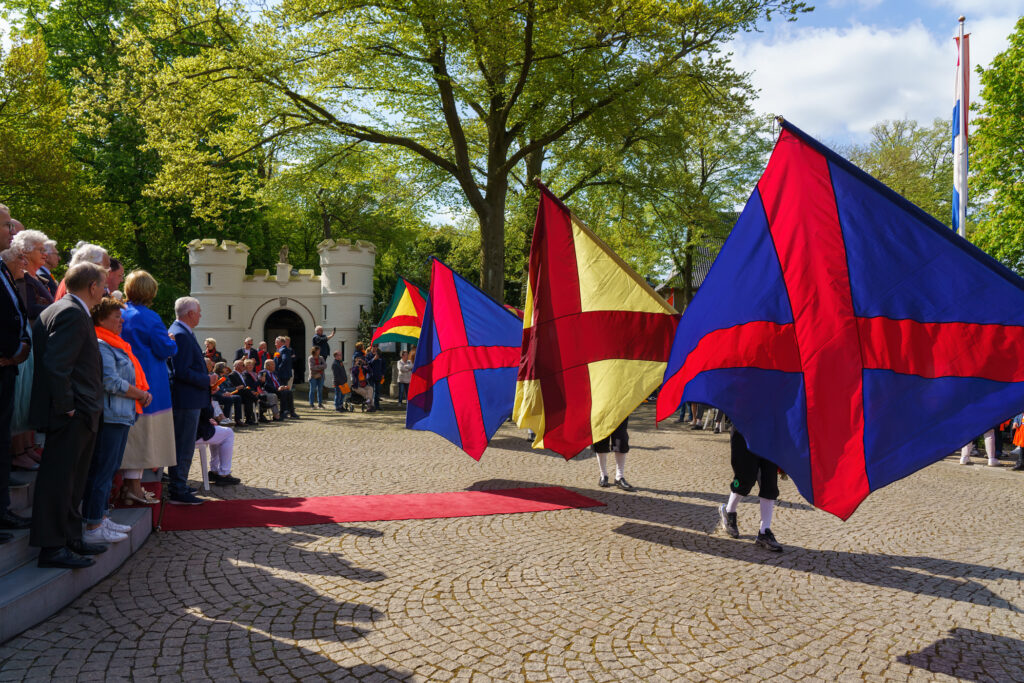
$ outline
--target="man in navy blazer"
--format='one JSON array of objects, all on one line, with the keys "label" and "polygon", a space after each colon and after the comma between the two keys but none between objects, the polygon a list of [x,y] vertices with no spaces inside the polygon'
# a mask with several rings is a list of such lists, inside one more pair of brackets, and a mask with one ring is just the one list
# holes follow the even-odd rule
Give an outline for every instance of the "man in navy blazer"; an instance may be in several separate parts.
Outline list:
[{"label": "man in navy blazer", "polygon": [[289,387],[293,377],[293,365],[294,355],[290,347],[285,344],[285,337],[280,336],[275,339],[276,352],[275,350],[276,375],[280,383]]},{"label": "man in navy blazer", "polygon": [[196,435],[200,411],[210,403],[210,381],[206,369],[205,357],[193,332],[201,319],[200,301],[191,297],[181,297],[174,302],[176,319],[169,328],[169,333],[176,342],[177,350],[173,358],[174,378],[171,389],[176,456],[176,465],[169,468],[169,495],[171,504],[188,505],[200,505],[203,501],[194,495],[188,485],[188,476],[195,448]]}]

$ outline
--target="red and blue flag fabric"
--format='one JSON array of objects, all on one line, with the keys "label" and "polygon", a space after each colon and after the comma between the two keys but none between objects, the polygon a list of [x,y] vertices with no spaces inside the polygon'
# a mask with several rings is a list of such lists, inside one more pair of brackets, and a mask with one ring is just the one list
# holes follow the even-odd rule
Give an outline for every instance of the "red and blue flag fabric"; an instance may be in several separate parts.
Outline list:
[{"label": "red and blue flag fabric", "polygon": [[785,123],[766,169],[711,270],[679,324],[657,407],[658,420],[671,416],[683,400],[709,404],[724,411],[744,435],[751,450],[777,464],[792,477],[801,494],[814,505],[846,520],[868,494],[950,454],[953,450],[1020,411],[1024,395],[1024,281],[945,226],[792,125]]},{"label": "red and blue flag fabric", "polygon": [[522,321],[440,261],[434,258],[430,286],[409,389],[406,428],[436,432],[478,461],[495,431],[512,415],[522,336]]}]

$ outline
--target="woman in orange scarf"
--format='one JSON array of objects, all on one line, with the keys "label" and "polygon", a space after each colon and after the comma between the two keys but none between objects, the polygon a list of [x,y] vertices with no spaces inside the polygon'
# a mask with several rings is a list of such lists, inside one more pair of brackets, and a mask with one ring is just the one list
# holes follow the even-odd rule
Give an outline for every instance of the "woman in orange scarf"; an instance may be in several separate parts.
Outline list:
[{"label": "woman in orange scarf", "polygon": [[105,515],[114,475],[120,467],[130,429],[137,416],[152,399],[144,373],[129,344],[120,337],[123,305],[116,299],[107,296],[91,311],[103,363],[104,409],[82,502],[82,514],[86,527],[83,538],[86,543],[111,543],[125,540],[130,527],[114,523]]}]

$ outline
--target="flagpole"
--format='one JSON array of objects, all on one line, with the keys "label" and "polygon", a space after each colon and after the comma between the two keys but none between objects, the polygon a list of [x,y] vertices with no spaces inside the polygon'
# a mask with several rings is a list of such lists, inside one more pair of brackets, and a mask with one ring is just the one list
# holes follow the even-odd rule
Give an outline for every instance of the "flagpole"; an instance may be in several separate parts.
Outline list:
[{"label": "flagpole", "polygon": [[958,48],[957,79],[955,95],[957,105],[955,111],[958,120],[954,122],[953,130],[957,132],[954,138],[954,187],[957,199],[956,227],[959,235],[966,238],[966,207],[968,200],[967,178],[968,172],[968,136],[967,128],[969,101],[968,95],[969,69],[968,58],[969,52],[964,31],[965,17],[961,15],[958,21],[958,33],[957,42]]}]

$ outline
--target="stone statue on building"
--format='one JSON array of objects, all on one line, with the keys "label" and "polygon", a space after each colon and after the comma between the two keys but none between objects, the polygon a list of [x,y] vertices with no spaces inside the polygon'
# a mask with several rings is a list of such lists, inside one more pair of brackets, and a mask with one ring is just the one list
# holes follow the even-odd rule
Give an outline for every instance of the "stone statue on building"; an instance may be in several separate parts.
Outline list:
[{"label": "stone statue on building", "polygon": [[286,264],[288,261],[289,249],[287,245],[283,245],[279,252],[279,259],[278,263]]}]

